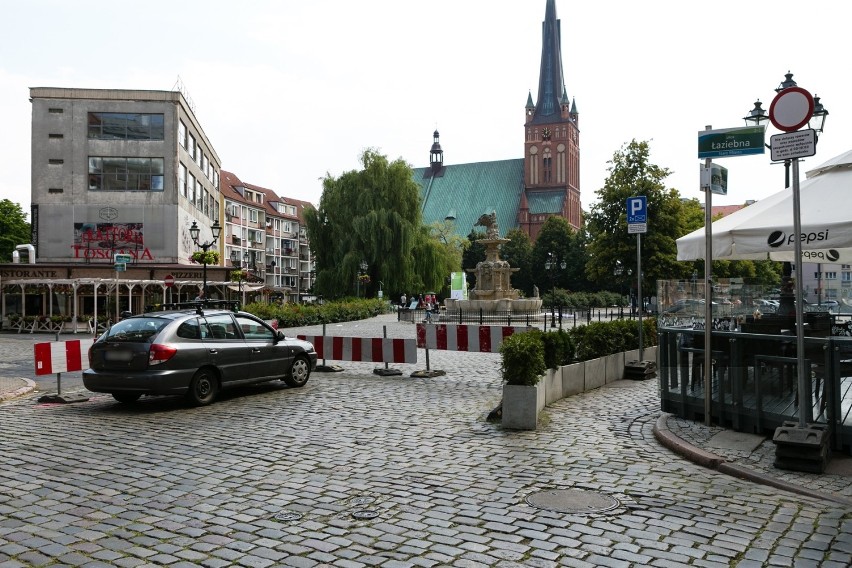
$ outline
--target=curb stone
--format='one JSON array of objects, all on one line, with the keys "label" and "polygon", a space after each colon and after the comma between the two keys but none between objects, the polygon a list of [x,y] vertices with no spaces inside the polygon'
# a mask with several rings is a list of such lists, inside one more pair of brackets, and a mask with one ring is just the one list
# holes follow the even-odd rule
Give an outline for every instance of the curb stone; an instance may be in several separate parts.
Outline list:
[{"label": "curb stone", "polygon": [[676,453],[697,464],[737,478],[781,489],[790,492],[819,499],[826,500],[848,506],[852,506],[852,499],[847,497],[808,489],[779,479],[770,475],[759,473],[742,466],[727,461],[722,457],[694,446],[672,433],[668,426],[668,419],[671,415],[663,412],[658,418],[653,428],[654,437],[664,446]]}]

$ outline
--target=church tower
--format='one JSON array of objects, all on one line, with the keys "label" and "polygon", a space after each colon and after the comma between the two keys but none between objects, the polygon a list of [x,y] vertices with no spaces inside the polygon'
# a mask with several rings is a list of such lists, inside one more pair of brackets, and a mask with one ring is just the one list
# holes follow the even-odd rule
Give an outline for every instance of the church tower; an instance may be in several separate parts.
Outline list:
[{"label": "church tower", "polygon": [[578,113],[575,102],[569,99],[564,81],[561,48],[561,22],[556,16],[555,0],[547,0],[545,18],[542,27],[542,51],[537,99],[534,103],[530,92],[525,108],[524,189],[518,213],[518,226],[534,240],[547,217],[557,215],[565,218],[572,227],[579,229],[582,223],[580,198]]}]

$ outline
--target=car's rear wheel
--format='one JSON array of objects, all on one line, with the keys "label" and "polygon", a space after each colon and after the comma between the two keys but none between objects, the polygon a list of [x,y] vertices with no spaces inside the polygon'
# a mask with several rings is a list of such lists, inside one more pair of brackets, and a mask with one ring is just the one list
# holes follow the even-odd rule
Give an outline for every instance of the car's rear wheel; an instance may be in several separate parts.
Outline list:
[{"label": "car's rear wheel", "polygon": [[118,402],[127,404],[132,403],[138,401],[142,394],[134,393],[112,393],[113,398]]},{"label": "car's rear wheel", "polygon": [[187,395],[187,399],[193,406],[202,406],[210,404],[215,398],[218,392],[218,381],[215,373],[208,369],[200,369],[193,377]]},{"label": "car's rear wheel", "polygon": [[305,385],[309,378],[310,374],[310,364],[308,359],[302,355],[295,358],[289,371],[283,379],[286,384],[292,387],[301,387]]}]

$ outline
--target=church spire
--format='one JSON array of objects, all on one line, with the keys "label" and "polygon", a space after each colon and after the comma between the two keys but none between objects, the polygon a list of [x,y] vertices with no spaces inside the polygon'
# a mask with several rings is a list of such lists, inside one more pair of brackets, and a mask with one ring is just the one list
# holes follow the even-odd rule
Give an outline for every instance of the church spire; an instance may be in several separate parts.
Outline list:
[{"label": "church spire", "polygon": [[542,49],[538,96],[533,123],[552,122],[560,120],[561,98],[564,88],[563,72],[561,52],[561,22],[556,16],[556,9],[555,0],[547,0],[545,19],[542,25]]}]

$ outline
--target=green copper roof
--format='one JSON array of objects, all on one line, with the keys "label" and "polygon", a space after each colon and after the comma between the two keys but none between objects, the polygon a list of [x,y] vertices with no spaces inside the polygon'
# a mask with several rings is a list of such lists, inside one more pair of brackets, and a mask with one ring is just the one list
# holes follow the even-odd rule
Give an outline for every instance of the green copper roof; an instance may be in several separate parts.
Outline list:
[{"label": "green copper roof", "polygon": [[423,204],[422,216],[425,224],[444,221],[448,217],[455,217],[456,234],[465,238],[474,228],[474,224],[482,214],[496,211],[500,236],[504,236],[511,229],[517,227],[517,214],[523,189],[524,163],[523,159],[497,161],[443,166],[443,175],[432,177],[423,177],[430,168],[414,168],[413,179],[420,185]]}]

